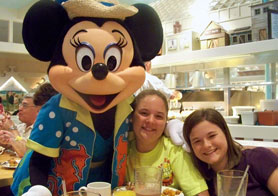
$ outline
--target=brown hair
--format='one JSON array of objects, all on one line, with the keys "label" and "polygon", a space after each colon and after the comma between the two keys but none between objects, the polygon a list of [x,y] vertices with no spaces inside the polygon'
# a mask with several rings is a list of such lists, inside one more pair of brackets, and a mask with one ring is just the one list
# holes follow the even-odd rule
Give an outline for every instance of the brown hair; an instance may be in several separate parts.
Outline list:
[{"label": "brown hair", "polygon": [[52,86],[50,83],[44,83],[44,85],[43,83],[35,93],[33,97],[33,101],[36,106],[41,106],[45,104],[50,98],[58,93]]},{"label": "brown hair", "polygon": [[195,165],[199,170],[203,177],[208,180],[212,178],[215,172],[211,169],[209,168],[208,164],[198,159],[195,154],[192,148],[192,146],[190,140],[190,135],[193,128],[198,124],[206,120],[207,121],[216,125],[222,130],[226,138],[228,147],[227,153],[228,155],[228,168],[230,169],[234,167],[234,166],[238,164],[241,158],[241,152],[242,146],[233,140],[231,136],[230,132],[225,120],[221,114],[217,111],[215,109],[207,108],[208,109],[203,109],[197,110],[190,114],[185,120],[183,130],[184,138],[190,147],[191,151],[192,151],[191,155],[193,159],[193,161]]},{"label": "brown hair", "polygon": [[166,110],[166,119],[168,115],[169,106],[168,108],[168,102],[166,96],[164,94],[157,90],[151,89],[147,89],[142,91],[136,96],[136,97],[132,105],[133,109],[135,110],[137,105],[139,104],[141,100],[147,96],[151,95],[155,95],[162,99],[163,102],[165,106]]}]

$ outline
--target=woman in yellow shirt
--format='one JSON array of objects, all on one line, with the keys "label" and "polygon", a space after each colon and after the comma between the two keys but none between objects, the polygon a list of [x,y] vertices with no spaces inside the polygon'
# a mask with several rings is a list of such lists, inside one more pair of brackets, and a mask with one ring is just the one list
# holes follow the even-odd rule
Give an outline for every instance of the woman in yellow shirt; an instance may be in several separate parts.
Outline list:
[{"label": "woman in yellow shirt", "polygon": [[182,190],[185,195],[193,196],[194,195],[208,195],[207,186],[204,180],[197,169],[194,166],[189,154],[183,150],[180,146],[176,146],[166,137],[163,134],[167,122],[168,104],[166,97],[160,92],[156,90],[144,90],[135,98],[134,107],[134,111],[132,119],[133,129],[135,135],[135,139],[131,141],[129,151],[127,167],[127,181],[134,181],[134,168],[145,166],[151,166],[158,167],[163,169],[163,186],[168,186]]}]

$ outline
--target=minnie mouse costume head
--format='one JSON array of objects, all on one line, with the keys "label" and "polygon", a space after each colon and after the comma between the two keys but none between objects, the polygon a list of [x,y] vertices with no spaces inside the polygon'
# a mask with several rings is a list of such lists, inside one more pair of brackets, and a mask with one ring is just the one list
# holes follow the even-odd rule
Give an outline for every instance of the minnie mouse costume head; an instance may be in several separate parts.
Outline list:
[{"label": "minnie mouse costume head", "polygon": [[23,39],[27,50],[35,58],[42,61],[50,61],[48,73],[51,84],[60,94],[55,96],[41,109],[27,144],[30,149],[23,158],[14,175],[14,181],[11,187],[14,195],[20,195],[28,190],[32,186],[39,184],[45,186],[55,195],[63,194],[61,181],[65,180],[67,191],[76,190],[90,182],[97,181],[106,181],[111,182],[113,188],[124,184],[127,150],[127,139],[130,128],[129,118],[132,111],[130,104],[133,99],[132,95],[143,83],[145,78],[144,67],[144,61],[150,60],[156,56],[162,45],[163,36],[161,23],[157,14],[150,6],[143,4],[136,4],[132,6],[121,5],[115,0],[70,0],[60,3],[49,0],[40,0],[29,9],[24,19],[23,26]]}]

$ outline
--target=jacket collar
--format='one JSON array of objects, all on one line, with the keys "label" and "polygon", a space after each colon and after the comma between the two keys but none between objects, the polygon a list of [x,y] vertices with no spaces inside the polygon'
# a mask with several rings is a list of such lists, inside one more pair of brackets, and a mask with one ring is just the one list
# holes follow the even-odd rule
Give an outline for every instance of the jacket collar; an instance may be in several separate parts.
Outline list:
[{"label": "jacket collar", "polygon": [[[76,118],[79,121],[91,129],[95,131],[95,130],[91,116],[89,111],[82,107],[78,104],[73,102],[64,96],[62,94],[59,106],[62,108],[64,108],[73,111],[77,113]],[[115,133],[117,132],[123,122],[127,117],[133,110],[131,106],[129,105],[133,102],[134,98],[135,97],[131,96],[130,97],[119,103],[117,106],[116,114],[115,119],[115,128],[116,132]]]}]

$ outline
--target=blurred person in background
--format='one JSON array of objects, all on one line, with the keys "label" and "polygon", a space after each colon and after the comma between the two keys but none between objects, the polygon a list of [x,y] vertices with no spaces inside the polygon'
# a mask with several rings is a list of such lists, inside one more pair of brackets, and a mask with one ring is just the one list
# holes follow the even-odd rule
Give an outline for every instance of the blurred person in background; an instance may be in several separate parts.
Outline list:
[{"label": "blurred person in background", "polygon": [[2,97],[0,95],[0,114],[1,114],[5,112],[4,107],[2,101]]},{"label": "blurred person in background", "polygon": [[50,83],[45,83],[41,85],[39,89],[35,92],[34,97],[34,104],[37,106],[42,106],[53,96],[59,93],[54,89]]},{"label": "blurred person in background", "polygon": [[8,91],[6,94],[7,108],[6,107],[7,111],[12,111],[13,109],[14,98],[13,93],[12,91]]},{"label": "blurred person in background", "polygon": [[17,153],[19,157],[23,157],[26,151],[26,142],[29,137],[38,113],[40,109],[53,95],[57,94],[57,91],[52,87],[50,83],[46,83],[41,85],[34,95],[29,94],[25,95],[21,104],[19,104],[19,110],[18,114],[19,120],[23,123],[16,125],[8,116],[4,121],[2,125],[2,130],[0,130],[0,144],[4,147],[13,149]]},{"label": "blurred person in background", "polygon": [[40,106],[35,106],[33,102],[33,97],[31,94],[27,94],[24,98],[22,102],[19,106],[19,111],[18,115],[19,119],[22,123],[16,126],[12,120],[8,117],[4,120],[2,127],[3,130],[0,130],[0,142],[4,148],[12,149],[17,153],[19,157],[21,157],[25,154],[26,150],[25,144],[26,144],[27,139],[30,135],[30,133],[32,129],[33,124],[40,109]]},{"label": "blurred person in background", "polygon": [[14,93],[14,111],[17,111],[19,107],[19,98],[18,94]]}]

